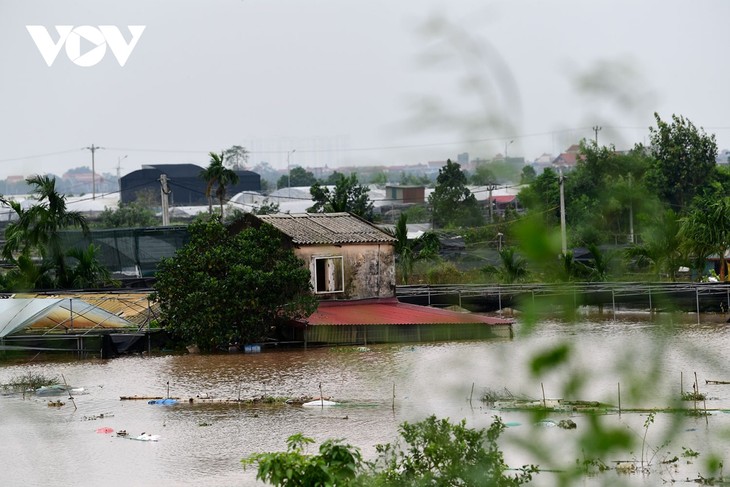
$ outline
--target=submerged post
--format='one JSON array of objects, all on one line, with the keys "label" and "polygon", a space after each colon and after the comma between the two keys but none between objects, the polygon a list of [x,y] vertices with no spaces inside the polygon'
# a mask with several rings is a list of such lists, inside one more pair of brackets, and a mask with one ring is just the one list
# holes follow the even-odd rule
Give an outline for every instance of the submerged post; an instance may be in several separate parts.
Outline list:
[{"label": "submerged post", "polygon": [[612,289],[612,301],[613,317],[614,321],[616,318],[616,310],[615,295],[615,291],[616,290]]},{"label": "submerged post", "polygon": [[620,417],[621,415],[621,398],[620,385],[620,381],[617,385],[618,387],[618,411]]},{"label": "submerged post", "polygon": [[544,386],[542,382],[541,383],[542,394],[543,402],[543,407],[546,408],[546,399],[545,395]]},{"label": "submerged post", "polygon": [[699,290],[696,286],[695,288],[696,298],[696,303],[697,321],[698,326],[700,323],[700,314],[699,295]]},{"label": "submerged post", "polygon": [[392,409],[394,412],[395,408],[395,383],[393,383],[392,403]]},{"label": "submerged post", "polygon": [[76,407],[75,401],[71,393],[71,389],[69,387],[64,375],[62,374],[63,381],[67,391],[68,391],[69,395],[69,399],[71,400],[75,410],[77,410],[77,405]]}]

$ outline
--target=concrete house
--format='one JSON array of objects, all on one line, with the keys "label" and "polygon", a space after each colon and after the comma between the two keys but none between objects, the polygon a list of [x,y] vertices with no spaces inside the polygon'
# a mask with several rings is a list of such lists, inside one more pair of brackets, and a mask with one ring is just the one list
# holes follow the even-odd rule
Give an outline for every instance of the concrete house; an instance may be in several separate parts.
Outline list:
[{"label": "concrete house", "polygon": [[287,340],[298,341],[307,344],[356,344],[450,340],[512,336],[511,321],[468,313],[462,313],[399,302],[395,296],[395,265],[394,238],[368,222],[348,213],[298,214],[247,215],[245,224],[251,225],[270,224],[286,236],[295,253],[310,270],[312,290],[320,299],[319,309],[305,320],[293,323],[285,332]]},{"label": "concrete house", "polygon": [[260,220],[271,225],[289,238],[294,248],[294,252],[309,268],[312,278],[312,288],[320,300],[338,300],[380,298],[391,298],[395,296],[395,267],[394,238],[366,221],[348,213],[280,214],[256,216]]}]

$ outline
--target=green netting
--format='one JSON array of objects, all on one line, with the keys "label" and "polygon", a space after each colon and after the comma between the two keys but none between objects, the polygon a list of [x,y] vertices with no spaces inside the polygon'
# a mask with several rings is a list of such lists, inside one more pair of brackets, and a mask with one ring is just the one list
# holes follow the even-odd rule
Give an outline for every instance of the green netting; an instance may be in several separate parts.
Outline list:
[{"label": "green netting", "polygon": [[172,257],[177,249],[183,246],[188,240],[188,234],[185,226],[173,227],[126,228],[120,229],[92,229],[89,235],[85,236],[79,231],[68,231],[62,232],[62,240],[64,248],[87,248],[90,242],[99,247],[98,258],[100,263],[107,267],[111,272],[124,275],[148,277],[153,276],[157,265],[163,257]]}]

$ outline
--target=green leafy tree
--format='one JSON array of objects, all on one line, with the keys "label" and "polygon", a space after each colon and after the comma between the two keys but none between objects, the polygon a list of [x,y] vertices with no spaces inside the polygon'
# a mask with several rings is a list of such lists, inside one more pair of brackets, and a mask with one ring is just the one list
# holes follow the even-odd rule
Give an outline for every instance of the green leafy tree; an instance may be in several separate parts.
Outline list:
[{"label": "green leafy tree", "polygon": [[381,170],[373,174],[370,179],[370,183],[378,186],[382,187],[388,184],[388,177],[385,172]]},{"label": "green leafy tree", "polygon": [[317,183],[317,179],[312,172],[306,170],[300,166],[296,166],[291,168],[290,172],[280,177],[277,183],[277,189],[288,188],[291,182],[291,187],[310,187],[316,183]]},{"label": "green leafy tree", "polygon": [[720,257],[720,278],[724,281],[727,276],[727,264],[725,256],[730,246],[730,197],[723,198],[699,198],[688,215],[681,220],[679,234],[685,249],[701,264],[700,272],[704,270],[704,265],[708,256],[715,254]]},{"label": "green leafy tree", "polygon": [[117,209],[105,208],[99,218],[98,226],[104,228],[128,228],[153,226],[158,223],[158,219],[150,208],[138,201],[124,204],[120,200]]},{"label": "green leafy tree", "polygon": [[307,210],[315,213],[330,212],[349,212],[369,221],[373,221],[374,217],[374,211],[373,204],[369,198],[369,188],[358,183],[357,175],[354,173],[348,177],[341,174],[332,190],[316,182],[310,189],[310,193],[315,204]]},{"label": "green leafy tree", "polygon": [[430,215],[427,208],[422,205],[414,205],[402,210],[402,213],[406,214],[409,221],[413,223],[426,223],[430,222]]},{"label": "green leafy tree", "polygon": [[538,470],[535,466],[523,466],[513,475],[507,473],[509,468],[505,461],[497,442],[506,427],[497,416],[487,430],[477,430],[466,427],[464,420],[454,425],[446,419],[438,419],[433,415],[420,422],[412,424],[405,421],[398,429],[405,445],[387,443],[375,446],[379,456],[374,465],[375,485],[388,486],[422,486],[426,485],[447,486],[496,486],[501,487],[522,485],[529,482]]},{"label": "green leafy tree", "polygon": [[349,486],[412,487],[429,485],[475,487],[480,486],[512,487],[528,483],[539,470],[535,465],[525,465],[512,474],[497,443],[506,426],[497,416],[487,430],[466,428],[465,420],[453,425],[449,420],[431,417],[416,423],[403,422],[398,429],[403,443],[377,445],[378,458],[374,462],[364,463],[358,448],[330,439],[320,446],[318,455],[306,455],[303,448],[314,441],[299,434],[289,437],[286,452],[253,454],[242,460],[243,467],[256,466],[258,479],[276,486]]},{"label": "green leafy tree", "polygon": [[328,175],[324,182],[325,185],[336,185],[340,178],[344,176],[344,174],[339,172],[340,171],[333,171],[332,173]]},{"label": "green leafy tree", "polygon": [[520,176],[520,184],[530,184],[534,181],[537,176],[536,172],[533,166],[529,165],[525,165],[522,169]]},{"label": "green leafy tree", "polygon": [[206,196],[209,201],[209,213],[212,214],[212,197],[213,189],[215,186],[215,196],[219,199],[220,205],[221,215],[223,215],[223,205],[226,194],[226,186],[237,184],[239,180],[238,176],[235,172],[224,165],[224,153],[218,154],[211,151],[209,154],[211,158],[210,162],[207,168],[200,172],[200,177],[205,180],[207,184],[206,189]]},{"label": "green leafy tree", "polygon": [[671,210],[665,210],[658,218],[653,227],[643,234],[643,243],[629,247],[626,251],[628,257],[633,260],[634,266],[640,269],[649,267],[657,277],[666,276],[673,282],[676,278],[679,267],[685,265],[687,261],[679,233],[680,227],[680,221],[676,213]]},{"label": "green leafy tree", "polygon": [[440,227],[475,226],[483,224],[484,220],[479,204],[475,197],[466,186],[467,182],[466,176],[458,164],[448,159],[446,165],[440,169],[434,192],[429,195],[429,203],[432,208],[432,216],[434,225]]},{"label": "green leafy tree", "polygon": [[481,186],[495,184],[498,182],[497,177],[489,166],[488,164],[479,164],[476,168],[475,173],[471,176],[470,180],[471,184]]},{"label": "green leafy tree", "polygon": [[416,175],[412,173],[401,172],[401,175],[399,180],[399,184],[403,186],[418,186],[422,185],[424,186],[428,186],[432,184],[432,180],[428,176],[424,175]]},{"label": "green leafy tree", "polygon": [[671,206],[675,211],[682,212],[688,207],[693,198],[711,179],[716,165],[717,149],[715,136],[705,134],[704,130],[696,128],[692,122],[681,116],[673,115],[670,123],[664,121],[655,113],[657,128],[650,127],[650,151],[654,161],[647,176],[649,186],[654,189],[661,199]]},{"label": "green leafy tree", "polygon": [[238,145],[234,145],[229,148],[223,151],[222,155],[225,163],[229,165],[235,170],[240,170],[244,169],[245,165],[248,160],[249,155],[249,151],[245,147]]},{"label": "green leafy tree", "polygon": [[327,440],[319,448],[319,453],[315,455],[309,455],[305,453],[305,446],[315,441],[298,433],[289,437],[287,441],[287,452],[261,453],[254,454],[242,460],[243,467],[257,465],[257,479],[275,486],[297,487],[334,486],[342,486],[359,485],[356,480],[356,475],[360,470],[363,463],[359,449],[347,444],[343,444],[337,440]]},{"label": "green leafy tree", "polygon": [[551,168],[546,168],[533,182],[530,186],[521,190],[518,196],[519,199],[525,207],[534,212],[544,214],[547,221],[554,223],[558,221],[559,217],[559,177],[556,171]]},{"label": "green leafy tree", "polygon": [[216,346],[234,341],[257,341],[266,338],[273,328],[290,320],[308,317],[316,308],[316,300],[311,291],[309,271],[286,244],[281,234],[269,225],[264,224],[259,228],[246,228],[235,236],[216,218],[193,222],[189,227],[190,241],[171,258],[163,259],[158,267],[153,298],[160,303],[165,328],[173,335],[188,343],[197,343],[201,350],[214,350]]}]

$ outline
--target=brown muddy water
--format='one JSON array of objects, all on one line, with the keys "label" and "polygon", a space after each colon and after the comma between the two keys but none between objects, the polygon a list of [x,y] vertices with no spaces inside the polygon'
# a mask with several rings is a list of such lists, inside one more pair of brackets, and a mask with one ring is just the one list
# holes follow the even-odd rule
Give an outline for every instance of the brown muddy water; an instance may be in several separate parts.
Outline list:
[{"label": "brown muddy water", "polygon": [[[84,393],[75,395],[76,411],[66,396],[57,397],[66,404],[60,408],[48,407],[49,397],[13,395],[0,396],[0,482],[6,486],[256,485],[254,470],[243,471],[239,459],[254,452],[285,450],[287,436],[300,432],[319,441],[338,437],[361,448],[366,459],[375,457],[374,445],[395,440],[400,422],[420,420],[431,414],[456,420],[464,418],[471,427],[486,427],[496,414],[510,425],[500,440],[507,462],[514,467],[531,462],[549,469],[565,469],[583,459],[579,443],[591,417],[572,413],[553,413],[546,420],[573,419],[579,428],[565,431],[522,412],[496,411],[479,400],[486,390],[504,391],[540,399],[544,388],[546,397],[600,401],[617,404],[620,387],[622,408],[674,406],[682,387],[689,391],[696,371],[702,392],[708,393],[707,408],[717,410],[707,417],[682,419],[668,445],[658,450],[651,473],[622,475],[613,470],[577,481],[579,485],[652,485],[711,476],[704,463],[713,453],[726,462],[730,459],[730,385],[705,385],[705,380],[730,381],[730,324],[724,323],[728,316],[704,316],[698,325],[695,317],[652,319],[649,315],[619,314],[616,319],[586,314],[575,323],[541,321],[529,334],[519,322],[515,339],[511,340],[280,351],[236,355],[139,357],[8,366],[0,367],[0,384],[28,371],[66,378],[70,385],[84,388]],[[150,405],[145,401],[120,401],[120,396],[142,395],[166,396],[169,382],[170,395],[185,398],[206,394],[218,398],[273,396],[318,396],[320,383],[324,394],[341,404],[333,407],[206,405]],[[570,347],[569,362],[556,370],[531,373],[532,357],[562,342]],[[624,429],[639,438],[643,435],[647,413],[629,412],[598,416],[606,426]],[[665,443],[665,435],[677,415],[660,413],[648,430],[646,443],[656,448]],[[161,436],[157,442],[130,441],[96,430],[106,427],[136,435],[143,432]],[[614,461],[640,459],[638,451],[608,452],[601,460],[612,466]],[[683,447],[701,453],[697,458],[682,458],[670,467],[660,467],[659,460],[684,453]],[[545,472],[537,476],[534,485],[557,485],[557,475]]]}]

